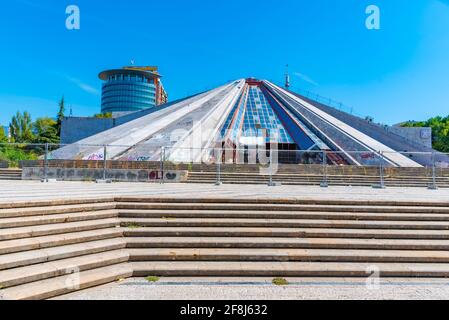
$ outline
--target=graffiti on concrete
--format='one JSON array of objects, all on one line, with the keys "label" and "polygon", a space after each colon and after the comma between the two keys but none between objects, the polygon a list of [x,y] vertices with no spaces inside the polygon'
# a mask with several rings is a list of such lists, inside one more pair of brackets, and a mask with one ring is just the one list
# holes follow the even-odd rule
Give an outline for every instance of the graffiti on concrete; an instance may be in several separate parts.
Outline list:
[{"label": "graffiti on concrete", "polygon": [[[107,169],[105,173],[106,175],[106,179],[119,182],[152,182],[164,180],[166,182],[179,182],[186,181],[188,175],[187,171],[167,171],[163,172],[158,170],[119,169]],[[104,178],[104,173],[103,169],[92,169],[70,168],[47,168],[47,178],[65,181],[93,181]],[[44,178],[44,169],[41,167],[27,167],[23,169],[22,176],[23,180],[39,180]]]},{"label": "graffiti on concrete", "polygon": [[95,153],[97,154],[92,154],[88,156],[85,160],[98,161],[100,161],[104,159],[104,155],[103,154]]}]

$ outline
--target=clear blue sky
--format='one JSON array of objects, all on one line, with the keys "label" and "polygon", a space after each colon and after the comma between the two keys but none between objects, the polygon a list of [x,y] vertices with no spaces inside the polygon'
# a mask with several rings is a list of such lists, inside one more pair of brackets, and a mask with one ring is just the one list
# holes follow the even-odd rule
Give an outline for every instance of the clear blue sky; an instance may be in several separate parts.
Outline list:
[{"label": "clear blue sky", "polygon": [[[314,91],[354,107],[357,114],[374,116],[375,120],[391,124],[410,119],[423,119],[440,114],[449,115],[449,0],[313,0],[235,0],[217,1],[195,0],[133,0],[121,1],[99,0],[4,0],[0,12],[0,68],[0,124],[8,124],[11,116],[18,110],[29,110],[34,118],[47,115],[54,116],[57,110],[57,100],[64,94],[75,115],[84,116],[99,112],[101,84],[96,75],[102,70],[127,65],[132,58],[140,65],[158,65],[171,99],[179,98],[223,83],[229,80],[251,76],[282,82],[285,64],[290,63],[293,87]],[[68,31],[65,27],[65,7],[70,4],[77,4],[81,11],[81,31]],[[365,8],[372,3],[381,8],[381,31],[370,31],[365,28]]]}]

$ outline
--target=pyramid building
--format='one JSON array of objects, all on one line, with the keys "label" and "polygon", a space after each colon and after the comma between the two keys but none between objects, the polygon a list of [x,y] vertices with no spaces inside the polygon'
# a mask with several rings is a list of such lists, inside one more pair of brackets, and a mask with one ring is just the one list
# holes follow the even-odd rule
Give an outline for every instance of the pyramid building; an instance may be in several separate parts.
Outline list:
[{"label": "pyramid building", "polygon": [[[428,166],[432,160],[423,152],[435,152],[431,148],[416,144],[412,141],[386,130],[381,126],[309,99],[276,85],[269,81],[250,78],[237,80],[214,89],[149,110],[138,112],[125,123],[54,151],[51,155],[51,159],[80,159],[85,160],[102,159],[104,155],[103,146],[108,144],[106,158],[113,160],[138,161],[160,161],[162,151],[166,160],[177,162],[200,162],[215,156],[213,150],[222,149],[239,151],[255,148],[277,149],[280,163],[305,163],[303,157],[307,154],[307,163],[321,163],[324,150],[330,164],[363,166],[375,164],[377,157],[382,157],[386,166],[397,167],[415,167]],[[449,162],[443,154],[435,153],[439,160]],[[412,151],[424,154],[412,154]],[[237,161],[231,157],[230,161]]]}]

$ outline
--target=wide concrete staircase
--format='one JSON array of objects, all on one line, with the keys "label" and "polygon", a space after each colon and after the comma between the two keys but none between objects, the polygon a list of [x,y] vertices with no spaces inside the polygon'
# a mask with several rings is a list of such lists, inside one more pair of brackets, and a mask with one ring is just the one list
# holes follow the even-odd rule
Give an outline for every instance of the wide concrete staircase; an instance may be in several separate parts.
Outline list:
[{"label": "wide concrete staircase", "polygon": [[21,180],[22,178],[22,170],[20,169],[0,169],[0,180]]},{"label": "wide concrete staircase", "polygon": [[[377,185],[381,182],[380,174],[376,175],[329,175],[325,178],[323,174],[274,174],[272,177],[273,182],[277,182],[286,185],[319,185],[325,180],[331,186],[370,186]],[[233,173],[225,172],[220,174],[220,181],[225,184],[255,184],[253,185],[267,184],[270,180],[270,176],[257,173],[244,172]],[[394,176],[384,175],[384,184],[389,187],[428,187],[434,183],[433,179],[431,175],[425,176]],[[216,172],[189,172],[187,183],[210,184],[217,182],[218,176]],[[449,177],[436,177],[435,182],[438,187],[443,188],[449,188]]]},{"label": "wide concrete staircase", "polygon": [[45,299],[128,277],[171,276],[320,277],[368,277],[377,269],[382,277],[449,277],[449,201],[444,203],[328,201],[301,200],[185,199],[137,198],[127,197],[111,199],[60,201],[0,205],[0,296],[7,299]]},{"label": "wide concrete staircase", "polygon": [[98,199],[100,200],[58,201],[37,203],[11,204],[0,204],[0,289],[0,297],[7,299],[43,299],[85,288],[107,283],[133,274],[127,263],[129,256],[125,249],[126,243],[122,236],[118,215],[113,199]]}]

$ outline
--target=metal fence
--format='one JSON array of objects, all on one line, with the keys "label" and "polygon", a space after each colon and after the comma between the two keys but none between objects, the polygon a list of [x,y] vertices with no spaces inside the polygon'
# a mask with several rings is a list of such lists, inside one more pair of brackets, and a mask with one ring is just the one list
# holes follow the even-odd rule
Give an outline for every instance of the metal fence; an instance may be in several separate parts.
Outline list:
[{"label": "metal fence", "polygon": [[[208,183],[219,185],[224,183],[241,184],[295,185],[346,186],[372,186],[377,188],[394,187],[424,187],[435,189],[449,186],[449,154],[434,152],[352,151],[292,150],[283,150],[279,145],[270,150],[264,147],[244,148],[187,148],[167,146],[154,146],[143,143],[131,146],[124,145],[42,144],[0,144],[0,164],[5,167],[22,169],[20,178],[27,180],[42,180],[95,181],[99,182],[126,181],[164,183],[173,182]],[[0,177],[10,177],[13,171],[0,168]],[[398,167],[398,162],[404,163]]]}]

